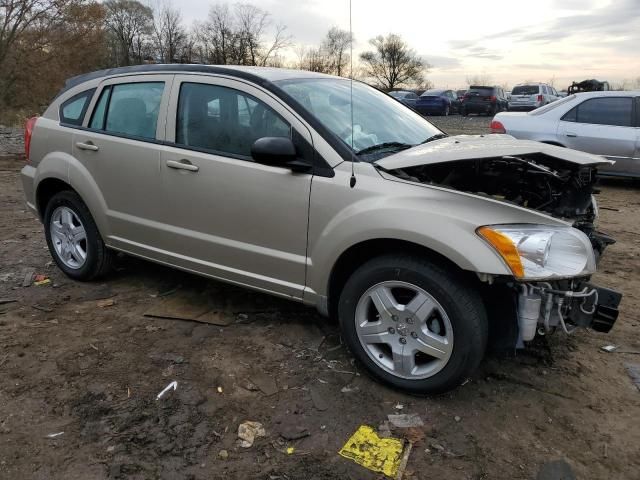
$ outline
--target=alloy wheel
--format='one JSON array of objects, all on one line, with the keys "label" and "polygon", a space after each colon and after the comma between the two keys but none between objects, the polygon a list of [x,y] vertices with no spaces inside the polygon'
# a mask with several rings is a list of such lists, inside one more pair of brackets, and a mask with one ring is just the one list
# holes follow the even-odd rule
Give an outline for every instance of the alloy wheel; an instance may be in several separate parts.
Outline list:
[{"label": "alloy wheel", "polygon": [[397,281],[385,281],[372,286],[359,299],[355,313],[356,331],[358,338],[366,353],[376,365],[395,376],[406,379],[417,380],[431,377],[443,369],[450,359],[453,349],[453,330],[451,322],[443,307],[425,290],[413,284]]},{"label": "alloy wheel", "polygon": [[69,268],[74,269],[79,269],[85,264],[87,256],[87,236],[85,228],[77,214],[71,209],[65,206],[61,206],[55,209],[51,217],[50,226],[50,230],[51,242],[58,257],[63,264]]}]

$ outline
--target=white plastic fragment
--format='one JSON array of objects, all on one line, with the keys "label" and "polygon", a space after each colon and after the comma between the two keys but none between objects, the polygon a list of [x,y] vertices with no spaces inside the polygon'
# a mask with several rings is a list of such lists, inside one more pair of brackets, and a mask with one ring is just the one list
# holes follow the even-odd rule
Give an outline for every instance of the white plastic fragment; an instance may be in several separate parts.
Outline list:
[{"label": "white plastic fragment", "polygon": [[55,433],[51,433],[45,436],[48,438],[55,438],[64,434],[64,432],[59,432]]},{"label": "white plastic fragment", "polygon": [[166,387],[157,395],[156,400],[160,400],[166,392],[167,392],[172,389],[175,391],[177,388],[177,381],[173,381]]}]

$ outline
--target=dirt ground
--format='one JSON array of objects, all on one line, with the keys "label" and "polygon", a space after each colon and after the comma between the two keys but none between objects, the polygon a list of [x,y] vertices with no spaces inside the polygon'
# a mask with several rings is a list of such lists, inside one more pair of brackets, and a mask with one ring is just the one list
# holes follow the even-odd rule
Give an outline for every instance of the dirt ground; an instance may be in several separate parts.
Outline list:
[{"label": "dirt ground", "polygon": [[[557,333],[511,359],[489,355],[473,378],[452,393],[426,399],[398,393],[369,379],[341,344],[337,327],[308,308],[127,257],[120,258],[118,272],[97,283],[70,282],[51,262],[40,223],[25,209],[19,178],[22,159],[0,155],[0,299],[17,300],[0,306],[0,479],[339,479],[365,480],[383,477],[339,456],[337,452],[361,423],[377,427],[392,413],[417,413],[424,419],[426,438],[413,448],[404,478],[422,479],[533,479],[546,462],[564,458],[579,479],[640,479],[640,393],[625,371],[625,363],[640,363],[640,355],[620,351],[640,351],[640,186],[626,181],[607,181],[600,195],[601,227],[619,241],[606,251],[595,281],[625,292],[620,317],[611,334],[581,331],[570,337]],[[185,321],[148,318],[142,314],[165,298],[181,293],[206,292],[234,322],[224,327]],[[488,119],[453,117],[434,120],[451,133],[486,131]],[[247,420],[262,422],[267,433],[248,448],[236,446],[238,425]],[[52,279],[48,285],[22,287],[25,272],[31,269]],[[178,388],[156,401],[156,395],[174,379]],[[599,349],[606,344],[620,345],[618,352],[606,353]],[[114,301],[112,306],[98,307],[105,299]]]}]

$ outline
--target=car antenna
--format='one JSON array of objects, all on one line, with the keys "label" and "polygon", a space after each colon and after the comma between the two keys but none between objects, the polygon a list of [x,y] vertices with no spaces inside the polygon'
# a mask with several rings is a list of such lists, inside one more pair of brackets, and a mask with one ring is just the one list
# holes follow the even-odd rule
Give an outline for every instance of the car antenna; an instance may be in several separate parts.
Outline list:
[{"label": "car antenna", "polygon": [[356,184],[356,178],[354,172],[355,155],[353,155],[354,145],[354,125],[353,102],[353,45],[352,22],[352,0],[349,0],[349,23],[350,45],[350,105],[351,127],[351,148],[352,152],[351,167],[350,188],[354,188]]}]

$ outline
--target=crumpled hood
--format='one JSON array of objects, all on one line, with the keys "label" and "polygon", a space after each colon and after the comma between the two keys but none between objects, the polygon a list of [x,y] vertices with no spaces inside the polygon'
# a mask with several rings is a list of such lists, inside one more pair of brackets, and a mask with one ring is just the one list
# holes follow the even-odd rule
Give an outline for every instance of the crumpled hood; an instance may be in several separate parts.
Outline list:
[{"label": "crumpled hood", "polygon": [[465,160],[509,156],[515,156],[540,153],[566,161],[581,165],[611,164],[615,163],[600,156],[556,146],[528,140],[519,140],[509,135],[493,134],[489,135],[464,135],[452,136],[414,147],[373,162],[377,165],[387,170]]}]

